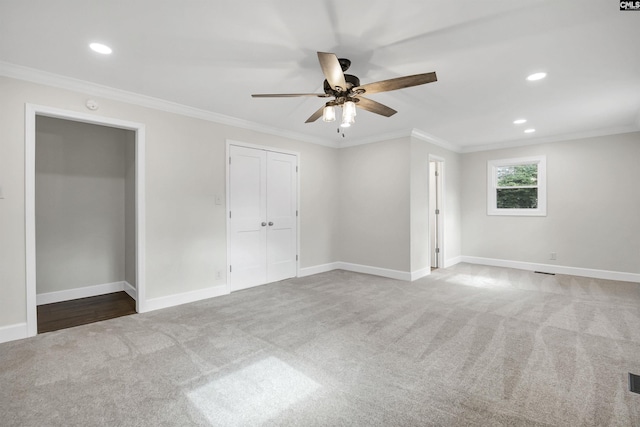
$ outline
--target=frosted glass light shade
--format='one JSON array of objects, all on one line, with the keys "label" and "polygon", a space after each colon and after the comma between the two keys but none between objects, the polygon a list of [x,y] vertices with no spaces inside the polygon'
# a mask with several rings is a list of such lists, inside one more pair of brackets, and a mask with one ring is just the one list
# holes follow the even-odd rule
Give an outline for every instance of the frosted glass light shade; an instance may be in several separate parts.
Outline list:
[{"label": "frosted glass light shade", "polygon": [[352,101],[346,101],[343,105],[343,111],[341,127],[348,127],[355,122],[356,110],[356,104]]},{"label": "frosted glass light shade", "polygon": [[335,107],[330,105],[324,107],[323,112],[323,121],[326,122],[331,122],[335,121],[336,117],[335,112]]}]

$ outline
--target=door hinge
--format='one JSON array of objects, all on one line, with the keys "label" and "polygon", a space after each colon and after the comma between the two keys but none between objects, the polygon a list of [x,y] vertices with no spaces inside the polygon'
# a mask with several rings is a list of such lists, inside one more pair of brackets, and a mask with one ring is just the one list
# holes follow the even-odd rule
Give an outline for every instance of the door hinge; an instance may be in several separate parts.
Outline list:
[{"label": "door hinge", "polygon": [[440,253],[440,248],[435,248],[435,253],[438,253],[436,254]]},{"label": "door hinge", "polygon": [[435,176],[439,176],[439,173],[436,169],[435,174]]},{"label": "door hinge", "polygon": [[435,212],[436,215],[440,214],[440,210],[438,209],[436,209]]},{"label": "door hinge", "polygon": [[232,216],[231,211],[229,211],[229,218],[233,217]]},{"label": "door hinge", "polygon": [[231,274],[232,270],[232,266],[230,264],[230,270],[229,270]]},{"label": "door hinge", "polygon": [[298,261],[298,255],[296,255],[296,261]]},{"label": "door hinge", "polygon": [[229,164],[231,164],[231,157],[229,157]]},{"label": "door hinge", "polygon": [[298,172],[298,166],[296,166],[296,172]]},{"label": "door hinge", "polygon": [[298,210],[296,210],[296,218],[298,215]]}]

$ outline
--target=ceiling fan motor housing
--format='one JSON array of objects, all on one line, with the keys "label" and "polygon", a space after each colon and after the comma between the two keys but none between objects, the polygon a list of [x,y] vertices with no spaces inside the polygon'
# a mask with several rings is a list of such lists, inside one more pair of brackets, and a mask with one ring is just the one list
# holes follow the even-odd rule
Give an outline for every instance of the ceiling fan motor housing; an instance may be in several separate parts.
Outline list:
[{"label": "ceiling fan motor housing", "polygon": [[[352,88],[360,86],[360,82],[359,78],[353,75],[344,74],[345,81],[347,85],[346,92],[349,93]],[[326,79],[324,81],[324,92],[329,95],[336,96],[336,97],[341,95],[344,96],[344,92],[338,92],[334,91]]]},{"label": "ceiling fan motor housing", "polygon": [[338,58],[338,61],[340,65],[343,72],[347,71],[349,68],[351,64],[351,62],[349,59],[345,58]]}]

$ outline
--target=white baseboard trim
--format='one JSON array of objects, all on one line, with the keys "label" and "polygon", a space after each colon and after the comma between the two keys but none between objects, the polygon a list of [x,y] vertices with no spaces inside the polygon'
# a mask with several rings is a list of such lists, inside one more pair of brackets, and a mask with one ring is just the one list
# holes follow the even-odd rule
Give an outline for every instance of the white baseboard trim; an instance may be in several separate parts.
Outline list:
[{"label": "white baseboard trim", "polygon": [[298,277],[304,277],[316,274],[327,272],[338,269],[360,273],[368,274],[406,281],[412,281],[430,274],[430,268],[423,269],[412,272],[408,272],[358,264],[343,262],[334,262],[310,267],[303,268],[299,270]]},{"label": "white baseboard trim", "polygon": [[410,273],[410,281],[414,281],[427,276],[431,274],[431,267],[428,267],[423,269],[414,271]]},{"label": "white baseboard trim", "polygon": [[411,281],[411,273],[406,271],[402,271],[383,268],[350,263],[342,262],[335,263],[338,269],[361,273],[369,274],[400,280],[407,281]]},{"label": "white baseboard trim", "polygon": [[453,258],[447,259],[444,260],[444,268],[447,268],[455,265],[461,262],[462,262],[462,256],[458,256]]},{"label": "white baseboard trim", "polygon": [[470,256],[462,256],[462,262],[484,265],[511,268],[532,271],[541,271],[551,273],[586,277],[609,280],[632,282],[640,282],[640,274],[632,273],[574,267],[516,261],[486,258]]},{"label": "white baseboard trim", "polygon": [[137,292],[136,288],[126,281],[123,281],[123,291],[125,291],[132,299],[137,300]]},{"label": "white baseboard trim", "polygon": [[143,312],[147,312],[198,301],[229,294],[230,290],[228,284],[222,284],[203,289],[160,297],[149,299],[145,301]]},{"label": "white baseboard trim", "polygon": [[16,324],[0,327],[0,343],[22,339],[27,338],[28,334],[27,323],[20,323]]},{"label": "white baseboard trim", "polygon": [[[120,281],[121,282],[116,282],[89,286],[53,292],[37,294],[36,297],[36,304],[40,305],[53,303],[106,294],[126,290],[126,285],[132,288],[128,283]],[[132,298],[136,299],[135,288]]]},{"label": "white baseboard trim", "polygon": [[321,273],[327,272],[338,269],[338,262],[333,262],[335,263],[330,263],[313,266],[309,267],[301,268],[299,271],[298,277],[304,277]]}]

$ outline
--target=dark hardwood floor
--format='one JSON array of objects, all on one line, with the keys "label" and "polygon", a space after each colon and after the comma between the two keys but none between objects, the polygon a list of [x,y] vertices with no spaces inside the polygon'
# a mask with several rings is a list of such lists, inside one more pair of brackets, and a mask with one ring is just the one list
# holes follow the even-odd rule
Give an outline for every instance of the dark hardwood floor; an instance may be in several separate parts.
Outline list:
[{"label": "dark hardwood floor", "polygon": [[130,297],[126,292],[122,291],[103,295],[37,306],[38,333],[49,332],[81,325],[128,315],[136,313],[135,308],[135,300]]}]

